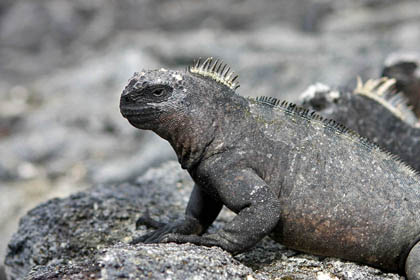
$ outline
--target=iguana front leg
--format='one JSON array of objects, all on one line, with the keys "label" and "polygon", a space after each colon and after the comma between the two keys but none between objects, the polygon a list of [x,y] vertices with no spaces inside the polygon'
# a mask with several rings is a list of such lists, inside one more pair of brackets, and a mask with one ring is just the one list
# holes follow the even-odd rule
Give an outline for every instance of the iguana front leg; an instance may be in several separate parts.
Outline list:
[{"label": "iguana front leg", "polygon": [[199,186],[195,185],[190,197],[186,210],[185,217],[171,223],[166,224],[155,221],[147,215],[142,217],[137,221],[136,226],[141,225],[157,228],[157,230],[134,239],[131,243],[134,244],[141,242],[148,243],[156,243],[161,242],[164,237],[170,233],[186,235],[196,234],[198,235],[204,233],[216,218],[223,206],[221,202],[215,200],[203,191]]},{"label": "iguana front leg", "polygon": [[280,214],[280,204],[277,197],[268,186],[252,169],[247,168],[245,169],[225,169],[224,172],[219,173],[214,169],[208,179],[212,188],[216,191],[221,200],[228,208],[237,213],[236,217],[222,229],[216,233],[203,236],[178,234],[174,233],[165,235],[159,242],[169,242],[184,243],[189,242],[197,245],[210,246],[218,246],[234,254],[242,252],[253,246],[265,236],[269,234],[278,223]]}]

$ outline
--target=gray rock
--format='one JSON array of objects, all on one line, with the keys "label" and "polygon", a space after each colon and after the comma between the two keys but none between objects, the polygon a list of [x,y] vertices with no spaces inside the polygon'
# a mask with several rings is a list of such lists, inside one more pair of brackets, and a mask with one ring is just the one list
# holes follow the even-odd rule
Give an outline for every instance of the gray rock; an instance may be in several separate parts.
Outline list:
[{"label": "gray rock", "polygon": [[230,254],[217,247],[210,248],[200,247],[189,244],[178,245],[176,244],[129,246],[125,244],[118,244],[106,252],[99,260],[102,279],[113,279],[124,278],[133,279],[137,278],[152,279],[241,279],[255,275],[252,270],[233,258]]},{"label": "gray rock", "polygon": [[[174,185],[165,185],[161,190],[158,186],[168,181],[180,183],[187,179],[186,174],[180,170],[173,163],[166,167],[172,166],[173,172],[164,178],[163,173],[152,182],[147,178],[153,174],[153,170],[144,175],[145,180],[137,184],[100,185],[87,191],[75,194],[66,199],[54,199],[42,204],[30,211],[21,219],[19,229],[9,244],[5,263],[9,276],[19,279],[26,275],[35,265],[47,265],[51,263],[66,263],[74,258],[95,257],[97,249],[106,247],[121,241],[130,241],[134,233],[135,222],[139,214],[144,213],[147,205],[161,205],[165,208],[153,209],[149,212],[153,215],[159,215],[171,213],[182,213],[178,203],[185,203],[185,199],[180,199],[180,193],[186,196],[185,192],[191,189],[191,184],[185,184],[185,190],[181,192],[169,192],[169,188]],[[171,205],[172,201],[179,201]],[[160,170],[164,172],[168,170]]]},{"label": "gray rock", "polygon": [[46,266],[37,266],[32,269],[26,279],[135,279],[241,279],[255,275],[252,270],[233,258],[227,253],[216,247],[212,248],[198,247],[190,244],[178,245],[174,244],[160,245],[151,245],[133,246],[123,243],[118,243],[105,249],[98,250],[96,257],[69,263],[54,262]]},{"label": "gray rock", "polygon": [[[9,244],[5,265],[9,279],[117,279],[121,278],[128,279],[146,278],[155,279],[322,279],[401,279],[398,275],[385,273],[373,268],[331,258],[323,258],[302,254],[288,249],[267,238],[262,241],[252,250],[234,257],[219,248],[209,248],[186,244],[146,244],[128,245],[133,237],[144,234],[148,229],[142,226],[139,230],[135,230],[135,220],[148,209],[151,216],[166,222],[181,216],[186,205],[192,186],[192,182],[187,173],[181,170],[177,162],[169,162],[156,169],[151,169],[133,183],[107,184],[97,186],[64,199],[53,199],[36,207],[21,219],[20,225]],[[209,230],[215,231],[234,215],[225,209],[214,226]]]}]

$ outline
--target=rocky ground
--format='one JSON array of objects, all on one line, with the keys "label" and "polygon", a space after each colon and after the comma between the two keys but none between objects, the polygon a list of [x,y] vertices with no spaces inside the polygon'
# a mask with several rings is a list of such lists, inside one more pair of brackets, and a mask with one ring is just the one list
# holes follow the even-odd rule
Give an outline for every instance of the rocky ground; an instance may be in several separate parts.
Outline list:
[{"label": "rocky ground", "polygon": [[[130,183],[104,184],[76,194],[64,199],[53,199],[34,208],[21,220],[19,228],[11,240],[6,258],[6,271],[11,279],[101,279],[321,279],[402,279],[399,275],[388,273],[366,266],[331,258],[322,258],[304,254],[289,250],[267,238],[261,242],[252,250],[234,257],[217,247],[207,248],[189,244],[179,245],[173,244],[129,245],[133,238],[145,234],[147,229],[143,225],[139,230],[135,230],[135,220],[147,211],[156,219],[166,222],[182,217],[193,183],[186,172],[181,170],[177,162],[170,161],[158,168],[149,170],[142,176]],[[233,217],[233,213],[225,209],[209,231],[214,232]]]},{"label": "rocky ground", "polygon": [[[317,0],[293,1],[254,1],[248,0],[208,1],[199,5],[193,0],[170,1],[143,0],[139,1],[46,1],[5,0],[0,3],[0,259],[5,255],[7,241],[17,229],[17,221],[25,212],[52,197],[65,197],[77,191],[101,184],[108,187],[115,183],[132,181],[149,168],[174,157],[166,143],[150,134],[138,131],[128,125],[119,114],[118,103],[119,95],[131,73],[142,68],[166,67],[182,68],[198,57],[214,56],[224,58],[240,76],[239,93],[245,95],[267,95],[296,100],[308,85],[318,81],[333,86],[353,86],[357,75],[367,78],[379,76],[385,57],[396,51],[410,52],[418,49],[420,34],[420,3],[416,1],[377,1],[373,0],[345,1]],[[112,254],[135,254],[120,243]],[[33,273],[42,273],[44,268],[38,266]],[[50,204],[60,202],[54,199]]]}]

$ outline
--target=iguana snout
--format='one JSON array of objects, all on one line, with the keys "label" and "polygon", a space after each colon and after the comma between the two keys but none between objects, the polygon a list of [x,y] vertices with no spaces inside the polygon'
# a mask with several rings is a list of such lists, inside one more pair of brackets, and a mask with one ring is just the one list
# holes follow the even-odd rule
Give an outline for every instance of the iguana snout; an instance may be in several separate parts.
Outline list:
[{"label": "iguana snout", "polygon": [[179,90],[179,85],[172,79],[162,79],[162,76],[169,76],[168,78],[175,76],[176,71],[170,71],[163,69],[158,70],[144,71],[135,74],[129,81],[128,85],[123,90],[120,100],[120,110],[122,115],[133,125],[138,128],[147,129],[153,128],[155,123],[157,123],[162,114],[169,113],[176,108],[176,104],[174,96],[174,90]]}]

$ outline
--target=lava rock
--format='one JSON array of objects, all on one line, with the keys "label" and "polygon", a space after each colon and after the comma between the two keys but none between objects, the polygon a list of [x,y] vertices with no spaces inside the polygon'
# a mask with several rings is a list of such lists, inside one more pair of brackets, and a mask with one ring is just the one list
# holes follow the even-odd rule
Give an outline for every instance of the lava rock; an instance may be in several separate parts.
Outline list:
[{"label": "lava rock", "polygon": [[[189,193],[192,189],[193,183],[186,172],[180,169],[179,164],[175,162],[168,162],[158,168],[151,169],[132,183],[103,184],[63,199],[53,199],[36,207],[21,219],[20,225],[9,244],[5,263],[8,279],[116,279],[120,278],[135,279],[139,278],[160,279],[340,279],[401,279],[398,275],[384,273],[377,269],[332,258],[323,258],[302,254],[286,248],[270,239],[266,238],[250,251],[234,257],[217,247],[208,248],[187,244],[145,244],[129,245],[134,238],[150,231],[143,226],[135,230],[135,222],[138,217],[147,212],[153,217],[167,222],[181,217],[188,200]],[[209,231],[216,231],[235,215],[225,209]]]}]

